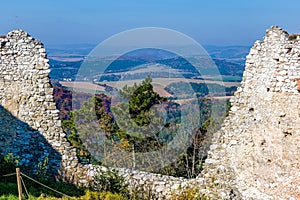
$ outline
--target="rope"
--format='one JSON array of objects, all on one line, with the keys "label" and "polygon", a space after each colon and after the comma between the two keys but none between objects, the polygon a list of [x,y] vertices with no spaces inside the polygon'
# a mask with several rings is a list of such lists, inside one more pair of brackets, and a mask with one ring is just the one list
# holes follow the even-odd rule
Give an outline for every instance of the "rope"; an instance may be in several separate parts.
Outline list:
[{"label": "rope", "polygon": [[49,187],[41,183],[26,175],[21,172],[21,176],[22,175],[27,178],[36,183],[48,189],[53,191],[54,192],[58,193],[59,194],[67,197],[72,199],[74,198],[63,193]]},{"label": "rope", "polygon": [[22,176],[20,176],[21,181],[23,186],[25,190],[25,192],[28,198],[29,198],[29,194],[26,187],[24,182]]},{"label": "rope", "polygon": [[6,177],[16,175],[16,173],[10,173],[12,174],[0,175],[0,177]]}]

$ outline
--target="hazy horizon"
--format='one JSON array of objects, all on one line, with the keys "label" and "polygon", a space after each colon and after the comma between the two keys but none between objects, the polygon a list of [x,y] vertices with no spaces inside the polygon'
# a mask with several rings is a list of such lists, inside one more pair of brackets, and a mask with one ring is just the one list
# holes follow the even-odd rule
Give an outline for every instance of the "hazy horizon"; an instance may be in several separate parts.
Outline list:
[{"label": "hazy horizon", "polygon": [[286,1],[276,0],[257,1],[259,0],[245,1],[231,0],[227,1],[217,0],[207,1],[189,0],[185,1],[175,0],[163,0],[143,1],[133,0],[129,1],[115,0],[88,0],[84,2],[78,0],[68,1],[70,0],[60,1],[56,0],[48,1],[29,0],[27,1],[16,0],[1,2],[2,10],[0,14],[0,36],[14,29],[23,29],[34,37],[40,40],[47,46],[61,44],[98,44],[104,40],[114,35],[127,30],[135,28],[148,27],[158,27],[172,29],[187,35],[203,45],[226,46],[252,46],[256,40],[261,40],[265,34],[265,30],[273,25],[277,25],[291,33],[295,33],[300,32],[300,26],[296,19],[298,19],[300,2],[295,0]]}]

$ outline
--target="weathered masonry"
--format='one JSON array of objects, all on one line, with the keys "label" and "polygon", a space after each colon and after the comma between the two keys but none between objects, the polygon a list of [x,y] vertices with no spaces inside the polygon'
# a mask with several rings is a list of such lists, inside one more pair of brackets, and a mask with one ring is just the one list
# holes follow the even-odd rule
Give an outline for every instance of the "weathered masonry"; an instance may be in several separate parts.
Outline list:
[{"label": "weathered masonry", "polygon": [[1,154],[12,153],[20,158],[21,163],[36,168],[37,164],[47,159],[49,160],[49,168],[53,174],[57,174],[60,167],[63,166],[75,167],[77,164],[76,152],[67,141],[61,127],[61,122],[58,116],[58,111],[53,99],[53,90],[50,84],[48,75],[50,71],[48,61],[46,58],[46,51],[43,47],[42,43],[34,39],[22,30],[9,32],[6,36],[1,36],[0,41],[0,103],[1,107],[0,136],[0,150]]},{"label": "weathered masonry", "polygon": [[296,35],[291,35],[274,25],[268,30],[263,40],[255,43],[247,57],[246,66],[241,86],[231,100],[232,106],[230,115],[225,121],[221,130],[216,134],[214,144],[212,144],[203,174],[208,185],[215,185],[214,191],[222,198],[251,199],[300,199],[300,96],[298,84],[300,79],[300,37]]},{"label": "weathered masonry", "polygon": [[[167,199],[174,193],[187,187],[198,187],[201,193],[208,193],[213,199],[300,199],[300,86],[300,37],[296,35],[290,35],[280,28],[273,26],[268,30],[264,39],[255,43],[247,58],[243,81],[232,99],[232,108],[220,131],[215,134],[203,172],[195,179],[190,180],[125,169],[120,169],[120,174],[124,176],[131,187],[143,187],[147,190],[151,190],[159,199]],[[104,170],[102,166],[83,165],[79,163],[76,157],[76,151],[67,141],[61,127],[61,122],[58,117],[58,111],[53,100],[53,92],[48,75],[49,71],[49,65],[43,45],[23,31],[17,30],[0,37],[0,154],[12,153],[20,158],[21,162],[26,165],[36,165],[48,157],[50,170],[56,176],[78,185],[86,185],[93,184],[93,179],[99,170]]]}]

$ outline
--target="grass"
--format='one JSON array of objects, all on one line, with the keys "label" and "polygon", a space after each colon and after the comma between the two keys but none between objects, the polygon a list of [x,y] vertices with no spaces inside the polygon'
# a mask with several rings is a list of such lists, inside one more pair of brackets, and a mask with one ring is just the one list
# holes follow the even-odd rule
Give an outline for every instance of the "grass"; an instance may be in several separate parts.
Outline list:
[{"label": "grass", "polygon": [[[73,191],[75,195],[70,194],[73,198],[62,197],[60,196],[55,196],[51,194],[44,191],[43,192],[37,188],[34,189],[32,187],[28,188],[29,194],[29,198],[23,193],[23,199],[34,200],[91,200],[133,200],[152,199],[151,197],[146,195],[145,193],[141,196],[137,194],[129,196],[125,196],[121,194],[117,193],[107,192],[98,192],[86,190],[78,196],[78,191]],[[17,187],[16,183],[11,183],[5,184],[0,182],[0,200],[18,200]],[[172,195],[172,199],[181,200],[208,200],[210,199],[206,196],[199,194],[199,191],[195,189],[188,189],[179,194]],[[60,191],[65,192],[65,188],[62,184]],[[66,189],[70,190],[67,186]],[[72,191],[67,192],[70,193]]]},{"label": "grass", "polygon": [[[36,185],[26,183],[26,180],[24,180],[28,191],[30,195],[29,194],[29,198],[30,200],[39,199],[61,199],[61,196],[55,194],[47,189],[42,188]],[[5,199],[16,199],[18,200],[18,188],[16,183],[8,182],[0,182],[0,200]],[[47,185],[58,190],[58,191],[62,191],[67,194],[71,196],[74,196],[74,199],[78,199],[79,196],[83,196],[85,194],[84,190],[80,189],[78,189],[74,186],[73,186],[66,184],[61,183],[57,183],[55,184],[51,184]],[[23,199],[28,199],[25,195],[25,191],[23,188]]]},{"label": "grass", "polygon": [[[36,200],[75,200],[73,199],[80,200],[125,200],[129,199],[120,194],[116,194],[109,192],[93,192],[89,190],[87,190],[85,194],[81,196],[77,197],[77,196],[72,198],[64,197],[54,197],[49,195],[43,194],[37,197],[33,195],[29,194],[29,198],[27,198],[27,196],[23,194],[23,198],[21,199]],[[0,196],[0,200],[17,200],[19,199],[17,195],[13,194],[6,194],[8,195],[4,195]]]},{"label": "grass", "polygon": [[[53,181],[52,179],[47,179],[44,177],[37,178],[38,181],[51,188],[67,195],[67,196],[58,194],[24,177],[23,176],[24,183],[30,196],[27,197],[25,190],[23,188],[23,199],[36,200],[57,200],[61,199],[66,200],[72,199],[85,200],[95,200],[99,199],[108,200],[127,200],[125,199],[138,200],[134,196],[130,196],[129,191],[127,193],[127,185],[123,185],[123,178],[118,176],[118,173],[115,171],[109,171],[108,175],[101,174],[98,178],[104,178],[108,180],[101,185],[107,184],[112,187],[101,188],[101,191],[92,191],[86,188],[79,188],[74,185],[66,183]],[[12,176],[7,177],[0,177],[0,200],[18,200],[18,189],[16,181],[16,177]],[[9,161],[5,161],[0,167],[0,171],[3,172],[5,168],[12,168],[8,173],[14,168]],[[70,198],[66,197],[69,196]]]},{"label": "grass", "polygon": [[[0,200],[19,200],[18,196],[10,194],[11,195],[4,195],[0,196]],[[34,200],[39,199],[35,197],[31,195],[30,194],[28,199],[24,194],[22,198],[23,199]]]}]

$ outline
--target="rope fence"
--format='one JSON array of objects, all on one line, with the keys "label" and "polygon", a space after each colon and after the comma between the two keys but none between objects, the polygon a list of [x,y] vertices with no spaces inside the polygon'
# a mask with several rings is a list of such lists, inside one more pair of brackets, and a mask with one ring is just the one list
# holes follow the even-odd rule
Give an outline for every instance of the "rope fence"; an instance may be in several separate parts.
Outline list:
[{"label": "rope fence", "polygon": [[[56,193],[69,198],[71,199],[75,199],[75,198],[63,193],[52,188],[36,180],[25,174],[21,172],[19,174],[17,173],[12,173],[4,175],[0,175],[0,179],[2,177],[7,177],[17,175],[17,181],[19,181],[21,182],[24,189],[27,197],[29,197],[29,194],[24,182],[22,176],[38,184],[43,187]],[[17,188],[19,189],[19,199],[21,200],[22,198],[22,190],[21,188]],[[19,171],[19,168],[17,168],[16,171]],[[18,187],[20,187],[19,184]]]},{"label": "rope fence", "polygon": [[15,173],[10,173],[12,174],[0,175],[0,179],[2,177],[7,177],[12,176],[17,174]]},{"label": "rope fence", "polygon": [[34,182],[52,191],[58,194],[65,196],[69,198],[74,198],[70,196],[56,190],[52,188],[51,188],[48,186],[44,184],[39,182],[40,181],[37,181],[34,179],[21,172],[21,175],[27,178],[28,179],[29,179]]},{"label": "rope fence", "polygon": [[25,192],[28,198],[29,198],[29,194],[26,187],[24,182],[22,176],[21,177],[20,176],[21,182],[25,190]]}]

